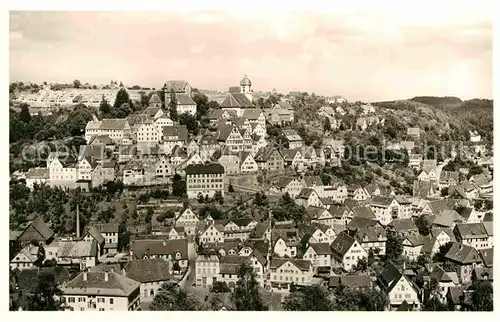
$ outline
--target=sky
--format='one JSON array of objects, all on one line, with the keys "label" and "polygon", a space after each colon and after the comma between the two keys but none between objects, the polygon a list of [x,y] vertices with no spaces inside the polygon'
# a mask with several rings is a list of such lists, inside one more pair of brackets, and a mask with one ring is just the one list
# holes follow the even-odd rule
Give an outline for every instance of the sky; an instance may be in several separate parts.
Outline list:
[{"label": "sky", "polygon": [[352,101],[377,101],[410,98],[416,96],[457,96],[463,99],[479,98],[493,98],[492,68],[493,34],[490,8],[477,2],[473,7],[463,6],[424,8],[424,14],[402,5],[399,10],[329,11],[253,11],[244,13],[236,10],[170,11],[11,11],[9,25],[10,81],[53,82],[70,83],[75,79],[92,84],[106,84],[113,80],[121,81],[127,86],[139,85],[158,88],[168,80],[186,79],[193,87],[226,91],[229,86],[236,86],[246,73],[255,91],[269,91],[273,89],[283,93],[296,90],[323,95],[341,95]]}]

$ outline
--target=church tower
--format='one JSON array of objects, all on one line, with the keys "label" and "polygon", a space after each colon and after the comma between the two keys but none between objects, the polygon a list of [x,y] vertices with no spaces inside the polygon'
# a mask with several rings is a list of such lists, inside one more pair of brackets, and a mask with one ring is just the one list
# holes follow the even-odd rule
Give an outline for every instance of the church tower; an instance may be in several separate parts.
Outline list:
[{"label": "church tower", "polygon": [[241,93],[245,94],[245,96],[252,102],[251,82],[249,78],[248,78],[246,74],[243,79],[240,82],[240,89]]}]

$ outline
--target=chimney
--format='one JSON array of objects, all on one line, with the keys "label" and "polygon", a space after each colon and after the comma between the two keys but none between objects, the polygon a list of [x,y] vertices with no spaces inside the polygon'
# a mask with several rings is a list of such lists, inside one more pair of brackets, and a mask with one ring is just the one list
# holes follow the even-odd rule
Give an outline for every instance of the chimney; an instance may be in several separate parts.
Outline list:
[{"label": "chimney", "polygon": [[78,240],[80,237],[80,223],[79,210],[79,206],[77,203],[77,207],[76,222],[76,236]]},{"label": "chimney", "polygon": [[109,273],[107,272],[104,273],[104,279],[106,283],[109,279]]},{"label": "chimney", "polygon": [[87,281],[87,274],[86,270],[83,274],[83,280],[86,281]]},{"label": "chimney", "polygon": [[163,246],[166,246],[167,244],[167,242],[164,238],[163,240]]}]

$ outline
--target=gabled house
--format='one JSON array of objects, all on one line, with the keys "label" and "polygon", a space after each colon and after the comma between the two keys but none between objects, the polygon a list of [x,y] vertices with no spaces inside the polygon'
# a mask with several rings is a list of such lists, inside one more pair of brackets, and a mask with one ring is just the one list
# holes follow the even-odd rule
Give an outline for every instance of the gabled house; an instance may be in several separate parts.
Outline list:
[{"label": "gabled house", "polygon": [[439,189],[448,188],[453,185],[457,185],[459,182],[459,172],[457,171],[446,171],[442,170],[440,174],[438,185]]},{"label": "gabled house", "polygon": [[284,169],[285,162],[283,157],[275,147],[271,146],[265,146],[267,147],[260,148],[255,155],[254,159],[258,166],[259,170],[276,171],[280,171]]},{"label": "gabled house", "polygon": [[420,291],[414,283],[396,267],[393,263],[389,262],[379,277],[379,280],[382,287],[388,295],[391,310],[397,310],[405,301],[413,310],[419,310],[421,305],[420,298]]},{"label": "gabled house", "polygon": [[304,159],[300,149],[285,149],[281,152],[284,158],[285,165],[286,167],[290,167],[294,169],[297,169],[298,172],[301,172],[305,170],[304,163]]},{"label": "gabled house", "polygon": [[269,193],[274,194],[279,194],[277,195],[288,193],[292,199],[293,198],[299,195],[299,194],[303,188],[303,184],[295,178],[291,177],[286,177],[280,176],[276,182],[272,183],[269,188]]},{"label": "gabled house", "polygon": [[238,152],[238,153],[240,168],[240,173],[243,174],[247,174],[254,173],[258,171],[258,166],[251,154],[248,152],[242,151]]},{"label": "gabled house", "polygon": [[203,230],[199,236],[200,243],[204,244],[205,243],[223,243],[224,241],[224,228],[222,225],[218,224],[216,225],[215,223],[209,225]]},{"label": "gabled house", "polygon": [[312,263],[310,261],[301,259],[287,259],[275,258],[273,257],[270,262],[270,280],[272,292],[284,293],[288,293],[290,289],[290,285],[294,282],[294,285],[301,285],[306,286],[311,284],[314,272]]},{"label": "gabled house", "polygon": [[453,231],[455,235],[458,242],[464,245],[468,245],[478,250],[490,248],[489,238],[488,233],[483,223],[457,223]]},{"label": "gabled house", "polygon": [[54,238],[54,233],[50,227],[44,222],[42,217],[37,217],[36,219],[29,223],[26,227],[18,237],[17,240],[18,241],[25,245],[32,242],[32,241],[36,241],[39,245],[46,245],[51,243]]},{"label": "gabled house", "polygon": [[473,269],[477,266],[482,266],[482,260],[477,250],[470,246],[454,242],[449,250],[445,256],[445,263],[450,262],[448,263],[454,264],[456,271],[461,283],[466,283],[471,281],[471,277]]},{"label": "gabled house", "polygon": [[192,210],[189,206],[188,208],[184,209],[175,220],[175,226],[179,227],[183,227],[185,232],[188,236],[192,236],[196,235],[197,232],[197,228],[200,221],[198,217]]},{"label": "gabled house", "polygon": [[387,227],[394,230],[396,232],[400,235],[400,236],[405,237],[415,236],[419,234],[419,230],[414,221],[412,218],[407,218],[403,219],[395,219],[388,224]]},{"label": "gabled house", "polygon": [[330,273],[331,271],[331,265],[332,257],[333,253],[329,243],[309,243],[308,247],[303,255],[303,259],[311,262],[315,272],[319,272]]},{"label": "gabled house", "polygon": [[296,203],[306,208],[311,206],[318,207],[322,207],[324,206],[315,190],[308,188],[303,188],[296,197],[295,200]]},{"label": "gabled house", "polygon": [[387,238],[386,231],[383,227],[379,226],[365,226],[354,230],[355,235],[361,246],[366,252],[368,254],[371,248],[375,254],[381,255],[385,255],[386,251],[386,246]]},{"label": "gabled house", "polygon": [[357,185],[349,185],[347,188],[347,193],[348,197],[359,201],[366,200],[369,198],[369,194],[364,187]]},{"label": "gabled house", "polygon": [[156,258],[154,259],[139,259],[132,261],[126,263],[122,271],[123,275],[133,280],[141,283],[140,290],[140,296],[141,302],[151,302],[157,294],[163,283],[174,280],[170,273],[172,267],[169,267],[169,263],[161,259]]},{"label": "gabled house", "polygon": [[421,250],[424,244],[424,240],[422,236],[418,235],[410,235],[403,240],[403,255],[408,259],[411,261],[416,261],[421,252]]},{"label": "gabled house", "polygon": [[386,225],[390,223],[393,219],[398,217],[399,209],[399,204],[395,198],[391,197],[375,196],[371,198],[369,203],[370,207],[374,212],[377,219],[382,225]]},{"label": "gabled house", "polygon": [[274,243],[273,249],[274,253],[279,257],[284,257],[295,258],[297,255],[297,250],[299,243],[298,236],[296,230],[286,231],[278,231],[274,230],[271,235],[272,240]]},{"label": "gabled house", "polygon": [[289,148],[292,149],[298,149],[304,146],[304,141],[298,134],[294,129],[286,129],[282,132],[289,144]]},{"label": "gabled house", "polygon": [[175,271],[174,267],[176,262],[181,270],[187,270],[188,262],[188,239],[174,239],[170,240],[158,239],[136,239],[131,242],[129,252],[132,259],[153,259],[157,258],[165,260],[172,264],[170,267],[175,275]]},{"label": "gabled house", "polygon": [[420,181],[429,181],[436,182],[438,178],[437,177],[437,160],[433,159],[425,159],[427,160],[423,160],[422,171],[419,175],[417,179]]},{"label": "gabled house", "polygon": [[367,257],[367,253],[361,246],[357,240],[346,233],[342,231],[336,238],[331,245],[332,253],[333,251],[333,258],[336,265],[341,267],[348,271],[354,269],[358,263],[359,259],[365,258]]}]

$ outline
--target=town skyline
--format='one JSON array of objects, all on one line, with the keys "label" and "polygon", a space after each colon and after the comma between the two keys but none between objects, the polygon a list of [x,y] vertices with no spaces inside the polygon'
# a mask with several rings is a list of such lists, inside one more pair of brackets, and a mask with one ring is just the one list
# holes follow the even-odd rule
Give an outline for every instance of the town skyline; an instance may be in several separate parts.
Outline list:
[{"label": "town skyline", "polygon": [[[392,19],[374,13],[361,15],[305,12],[274,15],[271,19],[265,14],[243,18],[235,13],[221,11],[180,13],[168,12],[10,12],[10,81],[55,82],[68,83],[75,79],[92,84],[108,84],[110,80],[121,81],[128,86],[137,85],[158,88],[168,79],[185,79],[199,89],[227,91],[228,87],[236,85],[241,77],[246,74],[251,78],[256,91],[270,91],[274,88],[279,92],[299,91],[328,96],[340,95],[352,101],[378,101],[410,98],[416,96],[456,96],[465,100],[475,98],[492,98],[492,34],[491,21],[478,8],[466,19],[462,17],[467,12],[457,12],[446,19],[426,19],[421,23],[408,20],[408,15]],[[44,61],[27,67],[22,61]]]}]

